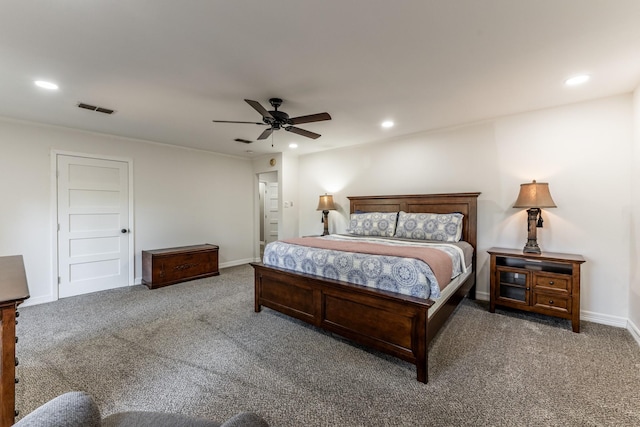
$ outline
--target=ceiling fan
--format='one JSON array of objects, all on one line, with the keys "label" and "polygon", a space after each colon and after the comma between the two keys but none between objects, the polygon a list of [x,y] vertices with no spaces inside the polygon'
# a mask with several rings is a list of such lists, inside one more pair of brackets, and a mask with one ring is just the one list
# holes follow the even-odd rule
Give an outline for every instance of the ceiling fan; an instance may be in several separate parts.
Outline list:
[{"label": "ceiling fan", "polygon": [[272,98],[268,100],[274,109],[273,111],[267,111],[259,102],[251,100],[245,99],[247,103],[262,115],[263,122],[229,121],[221,120],[213,120],[213,122],[220,123],[235,123],[265,125],[270,127],[263,131],[257,139],[262,140],[268,138],[274,130],[284,129],[284,130],[295,133],[299,135],[314,139],[318,138],[322,135],[293,126],[299,124],[329,120],[331,120],[331,116],[327,112],[290,118],[287,113],[278,110],[283,101],[281,98]]}]

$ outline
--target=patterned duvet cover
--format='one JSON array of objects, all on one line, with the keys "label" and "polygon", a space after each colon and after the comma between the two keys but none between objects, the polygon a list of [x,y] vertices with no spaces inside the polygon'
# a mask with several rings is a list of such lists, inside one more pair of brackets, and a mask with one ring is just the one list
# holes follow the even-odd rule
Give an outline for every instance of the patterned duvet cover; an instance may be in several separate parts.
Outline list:
[{"label": "patterned duvet cover", "polygon": [[308,239],[308,246],[304,239],[295,239],[298,244],[281,241],[272,242],[266,245],[264,254],[263,263],[270,266],[365,286],[373,288],[426,299],[436,299],[449,281],[467,270],[464,242],[454,244],[448,243],[387,238],[344,235],[329,235],[322,238],[336,241],[351,242],[355,241],[402,247],[430,247],[444,252],[451,258],[452,266],[450,278],[443,283],[439,283],[433,270],[425,261],[416,258],[343,251],[313,247],[312,238]]}]

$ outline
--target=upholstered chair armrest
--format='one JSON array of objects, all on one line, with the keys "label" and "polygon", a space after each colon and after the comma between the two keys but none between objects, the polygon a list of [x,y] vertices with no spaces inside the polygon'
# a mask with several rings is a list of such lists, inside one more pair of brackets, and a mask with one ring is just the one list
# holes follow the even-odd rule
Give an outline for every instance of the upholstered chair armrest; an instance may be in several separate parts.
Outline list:
[{"label": "upholstered chair armrest", "polygon": [[68,392],[53,399],[39,407],[14,424],[15,427],[101,427],[101,417],[99,409],[92,397],[88,394],[83,392],[76,391],[74,392]]}]

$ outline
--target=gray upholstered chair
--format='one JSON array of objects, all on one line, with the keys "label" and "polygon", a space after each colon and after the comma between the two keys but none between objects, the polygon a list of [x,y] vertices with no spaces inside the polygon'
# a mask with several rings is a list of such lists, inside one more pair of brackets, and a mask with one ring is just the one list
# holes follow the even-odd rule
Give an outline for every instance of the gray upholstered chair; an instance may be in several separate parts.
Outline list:
[{"label": "gray upholstered chair", "polygon": [[183,415],[140,411],[116,413],[102,419],[98,406],[89,394],[82,392],[68,392],[51,400],[27,415],[16,423],[14,427],[268,427],[267,423],[258,415],[248,412],[241,412],[223,423],[202,419],[191,418]]}]

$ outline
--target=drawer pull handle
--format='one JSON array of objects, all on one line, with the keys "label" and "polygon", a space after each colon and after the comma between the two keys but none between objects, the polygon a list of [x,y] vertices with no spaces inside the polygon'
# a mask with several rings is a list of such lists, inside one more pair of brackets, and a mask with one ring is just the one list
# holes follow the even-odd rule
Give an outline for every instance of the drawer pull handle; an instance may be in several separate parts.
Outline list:
[{"label": "drawer pull handle", "polygon": [[554,285],[554,281],[549,281],[549,285]]},{"label": "drawer pull handle", "polygon": [[552,305],[554,303],[553,300],[549,300],[549,304]]}]

